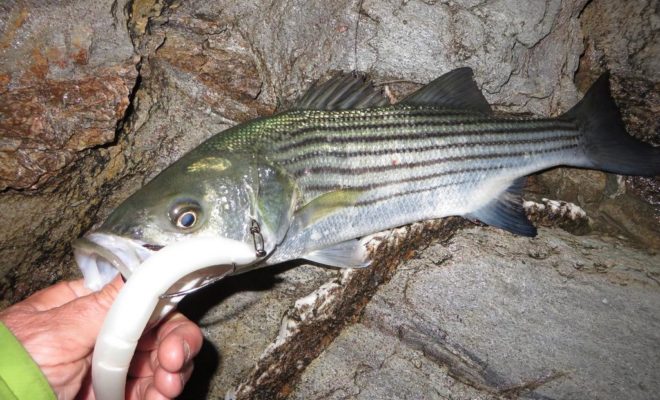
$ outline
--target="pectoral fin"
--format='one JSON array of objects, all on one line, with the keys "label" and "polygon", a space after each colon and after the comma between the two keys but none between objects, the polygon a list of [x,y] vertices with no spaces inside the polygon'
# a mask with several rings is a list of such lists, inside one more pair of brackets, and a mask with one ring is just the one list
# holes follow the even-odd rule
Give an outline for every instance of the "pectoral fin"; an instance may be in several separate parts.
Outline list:
[{"label": "pectoral fin", "polygon": [[324,265],[343,268],[363,268],[369,266],[371,262],[369,258],[369,254],[365,245],[368,240],[362,239],[354,239],[343,242],[331,246],[313,251],[303,256],[302,258]]},{"label": "pectoral fin", "polygon": [[339,210],[344,208],[351,207],[356,203],[362,192],[358,190],[339,190],[324,194],[316,198],[294,213],[294,217],[297,221],[299,228],[303,229],[313,224]]}]

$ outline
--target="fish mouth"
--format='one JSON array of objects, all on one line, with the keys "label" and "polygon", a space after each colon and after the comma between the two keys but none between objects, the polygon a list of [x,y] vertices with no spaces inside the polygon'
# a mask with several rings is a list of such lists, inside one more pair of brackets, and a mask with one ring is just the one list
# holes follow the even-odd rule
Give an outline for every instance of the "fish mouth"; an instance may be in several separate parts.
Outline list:
[{"label": "fish mouth", "polygon": [[139,265],[162,247],[107,233],[95,232],[75,240],[72,244],[75,259],[84,277],[85,285],[92,290],[98,290],[111,281],[119,272],[127,280]]}]

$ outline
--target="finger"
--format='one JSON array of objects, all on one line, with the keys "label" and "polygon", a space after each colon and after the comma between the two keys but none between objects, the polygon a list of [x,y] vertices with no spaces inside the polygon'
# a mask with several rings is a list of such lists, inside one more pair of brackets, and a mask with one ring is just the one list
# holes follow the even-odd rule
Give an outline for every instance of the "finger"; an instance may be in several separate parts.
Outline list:
[{"label": "finger", "polygon": [[131,365],[130,376],[140,377],[153,375],[153,371],[161,364],[158,358],[158,351],[152,351],[164,346],[163,357],[169,372],[177,372],[183,364],[191,359],[199,352],[203,339],[201,332],[197,326],[180,313],[175,313],[157,327],[144,334],[139,341],[136,354]]},{"label": "finger", "polygon": [[157,349],[159,342],[158,334],[159,326],[151,329],[144,333],[140,339],[139,339],[137,347],[137,351],[141,351],[148,352]]},{"label": "finger", "polygon": [[35,293],[26,299],[25,302],[39,311],[43,311],[61,306],[62,305],[90,293],[90,291],[83,287],[83,279],[75,281],[62,281],[50,287],[41,290]]},{"label": "finger", "polygon": [[101,290],[91,293],[85,297],[90,297],[94,301],[100,306],[106,309],[106,311],[109,310],[118,294],[124,284],[121,275],[117,275],[112,281],[104,286]]},{"label": "finger", "polygon": [[191,376],[193,372],[194,368],[194,360],[190,360],[184,367],[181,373],[184,386],[187,383]]},{"label": "finger", "polygon": [[137,351],[132,358],[128,373],[128,377],[139,378],[152,377],[154,374],[154,372],[158,366],[157,353],[156,351]]},{"label": "finger", "polygon": [[168,372],[176,373],[180,371],[184,365],[189,361],[198,353],[201,348],[203,340],[203,336],[199,327],[184,317],[182,316],[178,318],[167,322],[170,326],[163,326],[163,332],[166,332],[160,341],[158,348],[158,357],[159,365]]},{"label": "finger", "polygon": [[181,324],[184,323],[190,322],[185,316],[180,313],[176,312],[170,315],[169,315],[155,327],[143,334],[138,343],[137,348],[138,351],[150,351],[158,348],[162,340]]},{"label": "finger", "polygon": [[158,348],[160,342],[174,329],[179,326],[179,324],[188,321],[188,319],[180,313],[176,312],[167,316],[156,326],[144,333],[139,340],[137,347],[137,351],[150,351]]},{"label": "finger", "polygon": [[125,398],[131,400],[168,400],[170,399],[159,392],[153,385],[153,380],[150,376],[149,378],[141,378],[128,380],[126,388]]},{"label": "finger", "polygon": [[[40,290],[24,301],[39,311],[43,311],[59,307],[64,305],[79,298],[104,292],[108,290],[115,293],[124,285],[122,280],[119,276],[114,279],[99,292],[93,292],[84,286],[84,280],[81,279],[73,281],[62,281],[50,287]],[[112,298],[113,301],[116,294]]]},{"label": "finger", "polygon": [[147,400],[169,400],[173,398],[166,396],[158,391],[152,384],[146,391],[144,399]]},{"label": "finger", "polygon": [[123,284],[120,278],[111,282],[100,291],[78,298],[48,312],[51,322],[54,327],[52,333],[64,347],[70,348],[76,353],[82,351],[90,351],[95,342],[107,313]]},{"label": "finger", "polygon": [[176,373],[172,373],[160,368],[157,369],[154,376],[154,387],[161,393],[167,397],[175,398],[183,391],[185,384],[191,376],[194,367],[192,361],[191,363],[186,364],[180,372]]}]

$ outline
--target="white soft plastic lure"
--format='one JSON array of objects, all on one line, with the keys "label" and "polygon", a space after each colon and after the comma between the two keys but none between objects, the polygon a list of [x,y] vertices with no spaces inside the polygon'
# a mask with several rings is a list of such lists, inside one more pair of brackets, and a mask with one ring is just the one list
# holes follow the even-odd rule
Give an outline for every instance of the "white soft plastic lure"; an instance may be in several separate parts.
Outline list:
[{"label": "white soft plastic lure", "polygon": [[[105,319],[94,349],[92,368],[92,380],[96,400],[124,400],[128,369],[139,339],[150,321],[156,322],[169,313],[184,296],[175,294],[204,285],[204,281],[232,273],[237,266],[249,265],[256,261],[254,248],[242,242],[223,238],[190,238],[189,239],[166,246],[152,255],[133,271],[117,297]],[[171,290],[175,291],[174,296],[167,295]]]}]

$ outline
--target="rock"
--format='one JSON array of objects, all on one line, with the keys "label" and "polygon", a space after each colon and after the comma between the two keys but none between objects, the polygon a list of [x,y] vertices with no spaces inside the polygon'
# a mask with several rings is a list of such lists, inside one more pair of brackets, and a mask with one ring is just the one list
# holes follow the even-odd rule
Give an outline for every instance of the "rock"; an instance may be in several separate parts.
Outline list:
[{"label": "rock", "polygon": [[261,115],[268,115],[275,111],[273,107],[258,100],[264,82],[259,75],[258,67],[249,46],[239,33],[233,32],[223,25],[221,21],[208,20],[205,16],[174,13],[170,15],[168,24],[154,29],[153,33],[154,37],[162,36],[163,42],[149,57],[149,63],[144,72],[147,76],[154,75],[167,80],[169,85],[175,86],[177,94],[189,97],[190,101],[221,115],[228,121],[234,123],[251,119]]},{"label": "rock", "polygon": [[[360,314],[371,296],[379,285],[389,280],[398,264],[402,261],[415,255],[415,249],[422,244],[430,243],[433,237],[449,238],[458,229],[465,225],[465,221],[459,218],[446,218],[448,219],[415,224],[375,235],[369,244],[374,260],[371,267],[354,271],[344,270],[341,275],[328,281],[313,292],[302,298],[297,299],[282,320],[277,337],[264,351],[256,362],[256,366],[240,380],[235,388],[220,387],[215,390],[227,391],[229,397],[237,399],[269,399],[286,397],[293,388],[292,384],[309,362],[318,356],[321,351],[334,339],[344,326],[352,322],[354,318]],[[221,332],[225,329],[218,327]]]},{"label": "rock", "polygon": [[[654,116],[660,112],[660,72],[657,61],[658,48],[657,31],[657,3],[652,1],[618,2],[598,0],[589,2],[579,18],[585,37],[585,46],[575,78],[577,86],[583,93],[599,75],[607,70],[612,72],[611,83],[613,95],[621,111],[623,119],[630,134],[658,146],[660,123]],[[599,230],[611,233],[632,236],[643,246],[658,247],[660,212],[660,202],[657,189],[660,185],[658,178],[629,177],[619,180],[601,173],[589,171],[567,171],[562,169],[543,174],[537,179],[543,188],[535,188],[543,193],[542,197],[549,197],[574,202],[584,207]],[[609,187],[605,190],[598,189],[607,179]],[[602,199],[598,199],[598,193],[607,193]],[[641,197],[645,201],[644,206],[637,200]],[[576,189],[569,189],[574,184]],[[614,212],[615,207],[621,210]]]},{"label": "rock", "polygon": [[567,231],[577,235],[585,234],[590,231],[589,223],[589,219],[585,211],[575,204],[566,202],[546,199],[544,198],[541,203],[537,203],[530,201],[524,201],[523,206],[529,219],[537,226],[558,226]]},{"label": "rock", "polygon": [[293,268],[289,267],[258,271],[231,278],[191,296],[185,299],[181,307],[187,315],[199,318],[205,337],[208,341],[201,355],[201,359],[196,361],[196,373],[187,387],[183,398],[199,399],[204,398],[224,398],[226,391],[237,386],[240,381],[249,375],[265,349],[278,334],[282,318],[291,304],[297,299],[303,297],[334,277],[336,271],[309,266],[300,266]]},{"label": "rock", "polygon": [[0,144],[0,191],[9,188],[16,189],[37,188],[81,156],[81,150],[105,144],[114,140],[117,124],[124,116],[137,75],[136,63],[127,30],[117,23],[116,6],[122,11],[124,2],[100,1],[91,6],[82,1],[75,1],[63,6],[42,1],[29,2],[9,2],[0,9],[0,19],[6,22],[0,31],[0,50],[2,57],[0,64],[0,94],[3,99],[0,105],[0,129],[2,136]]},{"label": "rock", "polygon": [[14,302],[32,292],[63,277],[75,276],[70,254],[70,241],[89,226],[107,189],[105,177],[121,163],[121,152],[109,148],[117,139],[116,132],[123,122],[138,75],[136,58],[126,24],[125,1],[106,1],[90,2],[82,0],[60,2],[34,1],[5,1],[0,7],[0,154],[0,206],[4,224],[0,237],[0,300]]},{"label": "rock", "polygon": [[[659,390],[660,375],[654,366],[657,361],[660,319],[659,255],[644,254],[617,240],[592,236],[576,237],[558,230],[541,228],[539,237],[534,239],[517,237],[489,228],[474,228],[461,231],[445,245],[431,245],[417,258],[404,262],[388,283],[380,287],[366,308],[359,322],[342,331],[336,340],[305,370],[289,397],[293,399],[322,398],[388,399],[419,398],[552,398],[647,399]],[[546,257],[529,256],[542,251]]]}]

